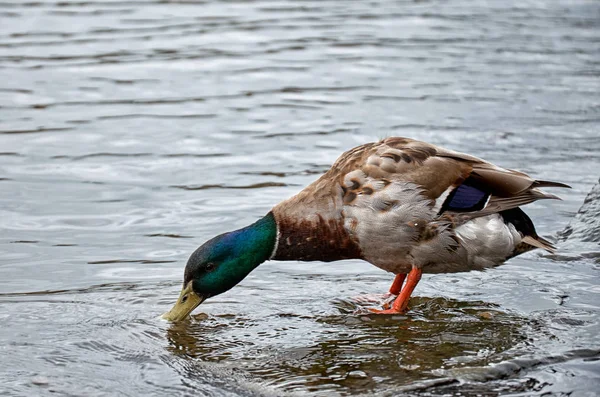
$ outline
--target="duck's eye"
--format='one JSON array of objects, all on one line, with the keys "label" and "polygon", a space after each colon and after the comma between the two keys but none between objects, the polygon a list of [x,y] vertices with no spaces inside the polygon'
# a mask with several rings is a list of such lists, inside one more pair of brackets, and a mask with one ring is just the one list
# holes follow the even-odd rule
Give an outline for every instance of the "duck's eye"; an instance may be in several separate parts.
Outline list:
[{"label": "duck's eye", "polygon": [[184,295],[181,299],[181,303],[185,303],[187,301],[188,297],[187,293],[186,295]]},{"label": "duck's eye", "polygon": [[211,271],[215,269],[216,265],[216,264],[212,262],[208,262],[207,264],[206,262],[205,268],[207,271]]}]

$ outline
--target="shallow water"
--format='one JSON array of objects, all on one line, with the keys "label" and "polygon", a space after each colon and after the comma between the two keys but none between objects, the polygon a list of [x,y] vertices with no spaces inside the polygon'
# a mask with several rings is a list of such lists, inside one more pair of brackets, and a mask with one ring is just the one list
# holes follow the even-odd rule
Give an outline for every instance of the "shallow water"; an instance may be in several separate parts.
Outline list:
[{"label": "shallow water", "polygon": [[[307,394],[495,394],[593,396],[600,387],[600,250],[594,223],[573,219],[600,171],[600,54],[600,4],[592,1],[461,2],[195,1],[0,1],[0,379],[0,395],[192,395],[229,396]],[[385,293],[393,277],[359,260],[330,263],[268,262],[231,291],[205,302],[190,321],[172,326],[157,318],[177,299],[186,258],[201,243],[216,234],[248,224],[316,178],[344,149],[391,135],[409,136],[470,153],[543,179],[569,183],[574,189],[557,191],[565,201],[533,203],[526,208],[542,235],[552,239],[572,221],[576,232],[559,241],[557,255],[530,252],[488,272],[425,276],[417,289],[410,314],[392,317],[356,314],[356,295]]]}]

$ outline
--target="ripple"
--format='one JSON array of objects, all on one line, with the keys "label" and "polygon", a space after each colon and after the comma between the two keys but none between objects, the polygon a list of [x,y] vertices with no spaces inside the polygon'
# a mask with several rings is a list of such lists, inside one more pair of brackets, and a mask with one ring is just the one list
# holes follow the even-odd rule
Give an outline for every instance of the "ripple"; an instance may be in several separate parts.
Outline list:
[{"label": "ripple", "polygon": [[[490,389],[483,384],[497,383],[496,387],[504,389],[504,392],[527,392],[532,386],[524,387],[520,384],[506,385],[504,381],[498,382],[505,379],[509,379],[540,367],[547,367],[557,363],[567,363],[580,360],[589,361],[596,361],[600,359],[600,350],[586,349],[580,349],[566,352],[557,356],[549,356],[542,358],[520,358],[499,363],[484,367],[469,367],[446,371],[443,373],[452,375],[452,377],[445,377],[426,381],[416,382],[410,385],[401,387],[397,390],[402,393],[408,393],[420,391],[426,391],[436,394],[453,394],[457,392],[478,394]],[[538,390],[551,385],[541,384]]]},{"label": "ripple", "polygon": [[264,183],[259,183],[247,185],[242,185],[234,186],[218,184],[208,185],[174,185],[169,187],[180,189],[187,190],[196,190],[219,189],[259,189],[269,187],[280,187],[293,186],[288,184],[276,182],[262,182]]},{"label": "ripple", "polygon": [[[173,352],[208,361],[234,360],[247,371],[266,382],[286,391],[303,390],[326,390],[334,377],[338,390],[349,392],[356,387],[382,390],[376,379],[386,378],[385,388],[394,389],[394,384],[427,377],[431,370],[444,366],[453,366],[443,358],[465,353],[473,363],[487,360],[476,352],[486,348],[499,353],[523,338],[519,330],[525,320],[488,307],[482,302],[459,302],[444,300],[429,301],[420,299],[413,312],[401,320],[386,316],[370,316],[366,318],[350,316],[326,316],[307,320],[317,321],[325,327],[322,332],[306,331],[301,325],[304,320],[302,316],[279,316],[278,327],[271,329],[269,323],[273,320],[246,318],[238,315],[221,317],[202,317],[187,324],[174,325],[167,331]],[[444,355],[426,355],[429,345],[442,342]],[[254,352],[241,360],[239,352],[240,348]],[[302,332],[303,347],[298,347],[298,341],[290,342]],[[418,369],[410,369],[399,362],[407,362]],[[383,365],[384,360],[393,365]],[[490,316],[490,308],[495,315]]]},{"label": "ripple", "polygon": [[217,116],[213,114],[190,114],[178,115],[156,114],[125,114],[123,115],[115,115],[99,116],[98,120],[124,119],[152,118],[161,119],[182,119],[180,118],[189,119],[205,119],[214,118]]},{"label": "ripple", "polygon": [[94,265],[99,264],[114,264],[129,263],[152,264],[173,263],[177,261],[165,260],[150,260],[144,259],[140,260],[118,259],[110,259],[112,260],[90,261],[86,263]]},{"label": "ripple", "polygon": [[147,234],[144,236],[149,237],[158,237],[177,238],[193,238],[193,236],[187,236],[175,234],[161,233],[155,233],[153,234]]},{"label": "ripple", "polygon": [[35,129],[31,129],[9,130],[0,130],[0,134],[28,134],[35,133],[56,132],[60,132],[72,130],[72,128],[61,127],[51,128],[41,127],[39,127]]}]

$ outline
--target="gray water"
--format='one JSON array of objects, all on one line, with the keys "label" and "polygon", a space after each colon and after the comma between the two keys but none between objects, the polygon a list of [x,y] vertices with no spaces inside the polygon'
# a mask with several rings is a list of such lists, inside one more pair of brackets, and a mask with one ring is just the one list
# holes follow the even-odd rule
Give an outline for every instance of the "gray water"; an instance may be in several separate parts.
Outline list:
[{"label": "gray water", "polygon": [[466,152],[541,178],[570,184],[574,189],[556,191],[565,201],[539,202],[526,207],[542,235],[553,240],[571,222],[600,173],[600,3],[593,1],[392,1],[351,2],[319,1],[1,0],[0,7],[0,395],[84,395],[89,396],[192,395],[197,396],[402,394],[595,396],[600,387],[600,239],[589,223],[577,224],[554,256],[534,251],[487,272],[424,276],[406,316],[357,315],[357,295],[385,293],[393,276],[360,261],[329,263],[267,262],[234,289],[203,304],[190,321],[173,326],[157,319],[177,298],[187,255],[208,238],[250,223],[315,179],[346,149],[387,136],[408,136]]}]

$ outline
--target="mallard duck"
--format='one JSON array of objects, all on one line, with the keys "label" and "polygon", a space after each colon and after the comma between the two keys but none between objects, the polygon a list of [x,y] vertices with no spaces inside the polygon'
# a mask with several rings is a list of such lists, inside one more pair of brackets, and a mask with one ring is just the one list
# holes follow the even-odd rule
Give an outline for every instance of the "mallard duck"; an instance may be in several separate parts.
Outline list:
[{"label": "mallard duck", "polygon": [[182,291],[174,307],[162,317],[172,321],[184,320],[202,301],[231,289],[262,263],[268,260],[321,261],[327,262],[348,259],[361,259],[396,275],[389,292],[396,297],[390,308],[372,311],[383,314],[404,313],[407,309],[410,296],[424,273],[448,273],[481,270],[500,265],[507,259],[536,248],[551,252],[555,249],[550,242],[538,235],[531,220],[519,207],[537,200],[559,198],[538,189],[544,187],[570,187],[561,183],[533,179],[524,173],[499,167],[476,157],[408,138],[390,137],[377,142],[361,145],[342,154],[328,171],[298,194],[278,204],[265,216],[247,227],[217,236],[200,246],[190,257],[185,268]]}]

